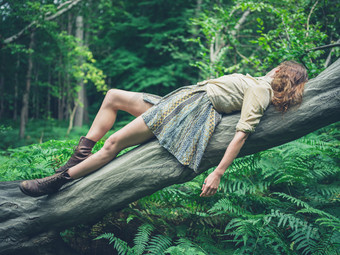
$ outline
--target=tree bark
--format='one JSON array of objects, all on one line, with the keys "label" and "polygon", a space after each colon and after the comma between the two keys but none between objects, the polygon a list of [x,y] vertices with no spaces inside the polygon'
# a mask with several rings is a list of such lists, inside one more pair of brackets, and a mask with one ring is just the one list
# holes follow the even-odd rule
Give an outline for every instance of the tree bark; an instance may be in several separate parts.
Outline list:
[{"label": "tree bark", "polygon": [[19,77],[18,79],[19,74],[20,62],[20,58],[19,54],[16,54],[17,58],[15,71],[14,80],[14,95],[13,112],[13,120],[15,121],[17,120],[18,112],[18,103],[19,85]]},{"label": "tree bark", "polygon": [[46,115],[45,114],[44,118],[49,119],[50,119],[51,115],[51,93],[50,88],[52,83],[51,66],[52,65],[49,65],[48,70],[48,83],[47,92],[46,109],[45,111]]},{"label": "tree bark", "polygon": [[[65,99],[65,91],[64,87],[65,87],[61,80],[61,70],[59,70],[58,73],[58,83],[59,89],[58,106],[58,120],[60,121],[64,119],[64,115]],[[61,55],[59,58],[59,63],[61,67],[62,65]]]},{"label": "tree bark", "polygon": [[[185,182],[194,178],[198,174],[183,166],[159,144],[155,139],[114,160],[94,173],[80,180],[75,181],[66,186],[57,194],[36,198],[28,197],[21,193],[18,187],[19,181],[0,183],[0,254],[19,254],[24,251],[28,254],[37,254],[46,242],[46,236],[50,235],[51,231],[56,231],[82,223],[93,222],[109,212],[121,208],[134,201],[172,184]],[[340,120],[340,58],[337,61],[318,76],[307,83],[303,103],[299,108],[292,109],[283,115],[275,110],[273,106],[269,107],[259,125],[256,132],[249,137],[238,156],[248,155],[294,140],[315,130]],[[228,144],[234,136],[236,125],[240,117],[239,113],[225,115],[216,130],[208,146],[198,172],[200,173],[217,164],[222,157]]]},{"label": "tree bark", "polygon": [[[28,62],[28,67],[26,77],[26,87],[25,91],[23,95],[21,112],[20,121],[20,127],[19,136],[22,140],[23,139],[25,135],[26,124],[28,119],[29,103],[29,98],[31,86],[31,79],[33,64],[32,53],[29,53]],[[30,39],[29,50],[33,50],[34,42],[34,33],[31,33]]]},{"label": "tree bark", "polygon": [[[79,127],[83,125],[84,113],[85,97],[85,93],[84,82],[82,78],[80,78],[78,82],[78,87],[79,85],[80,89],[78,92],[77,103],[74,104],[77,105],[76,112],[74,120],[74,126],[78,126]],[[82,46],[84,37],[84,30],[83,17],[81,16],[77,16],[76,21],[76,36],[79,40],[79,45]],[[83,61],[81,57],[79,60],[79,64],[81,65]]]},{"label": "tree bark", "polygon": [[4,57],[2,54],[1,58],[0,69],[0,121],[3,115],[4,109],[4,78],[3,65],[4,61]]}]

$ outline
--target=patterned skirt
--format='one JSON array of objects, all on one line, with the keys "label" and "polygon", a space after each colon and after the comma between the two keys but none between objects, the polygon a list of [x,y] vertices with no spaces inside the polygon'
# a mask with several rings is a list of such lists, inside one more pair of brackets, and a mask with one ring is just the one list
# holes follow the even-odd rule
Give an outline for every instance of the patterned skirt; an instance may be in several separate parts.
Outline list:
[{"label": "patterned skirt", "polygon": [[155,105],[141,115],[147,125],[159,141],[161,145],[177,158],[180,163],[191,168],[195,171],[197,170],[209,141],[215,129],[222,117],[213,107],[208,97],[204,87],[200,86],[188,86],[179,89],[162,98],[149,94],[144,94],[144,101]]}]

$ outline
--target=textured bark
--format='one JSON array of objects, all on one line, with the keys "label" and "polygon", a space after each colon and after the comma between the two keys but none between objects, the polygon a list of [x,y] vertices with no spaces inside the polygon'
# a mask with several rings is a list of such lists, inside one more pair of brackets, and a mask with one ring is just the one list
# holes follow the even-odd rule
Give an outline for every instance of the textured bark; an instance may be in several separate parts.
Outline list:
[{"label": "textured bark", "polygon": [[[78,92],[77,99],[75,99],[76,110],[74,120],[74,126],[82,127],[83,123],[84,115],[85,91],[84,82],[82,78],[80,78],[77,85],[80,88]],[[81,16],[77,16],[76,21],[76,36],[79,40],[79,46],[83,46],[84,32],[84,26],[83,17]],[[79,60],[79,65],[82,65],[83,61],[82,57],[80,57]]]},{"label": "textured bark", "polygon": [[4,57],[5,56],[1,55],[0,61],[0,121],[2,117],[4,112],[4,72],[3,74],[4,67],[3,65],[4,61]]},{"label": "textured bark", "polygon": [[[20,129],[19,136],[21,139],[24,138],[25,134],[27,119],[28,121],[29,103],[30,99],[29,94],[30,96],[31,82],[32,70],[33,66],[32,51],[29,55],[28,60],[28,68],[26,76],[26,87],[25,91],[23,95],[21,112],[20,121]],[[30,39],[29,50],[33,50],[34,44],[34,33],[35,32],[31,33]]]},{"label": "textured bark", "polygon": [[[4,182],[0,184],[0,254],[19,254],[24,251],[28,254],[39,254],[52,231],[57,231],[81,223],[93,222],[109,212],[121,208],[129,203],[175,183],[183,183],[193,178],[197,175],[191,170],[180,165],[177,160],[159,145],[157,141],[153,140],[114,160],[96,172],[87,177],[69,184],[56,194],[39,198],[33,198],[23,195],[18,188],[19,182]],[[292,110],[283,115],[274,110],[272,106],[267,110],[256,132],[249,137],[239,156],[250,154],[291,141],[340,119],[340,59],[307,84],[303,103],[300,107]],[[236,114],[224,116],[209,144],[199,171],[204,172],[207,168],[217,165],[234,134],[236,124],[241,114]]]}]

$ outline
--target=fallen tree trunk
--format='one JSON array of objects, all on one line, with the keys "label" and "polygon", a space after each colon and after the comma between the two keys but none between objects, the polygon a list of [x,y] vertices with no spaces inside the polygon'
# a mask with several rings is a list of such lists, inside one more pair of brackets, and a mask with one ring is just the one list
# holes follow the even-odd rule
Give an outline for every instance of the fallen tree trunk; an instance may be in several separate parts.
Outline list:
[{"label": "fallen tree trunk", "polygon": [[[33,198],[23,195],[19,190],[17,181],[0,183],[0,254],[48,254],[46,247],[56,247],[53,241],[57,236],[58,231],[80,223],[93,222],[109,212],[124,207],[129,203],[172,184],[186,182],[197,176],[193,171],[180,165],[175,158],[159,145],[157,141],[153,140],[114,160],[93,174],[78,181],[71,183],[56,194],[37,198]],[[239,156],[251,154],[291,141],[340,119],[340,58],[317,77],[308,82],[305,92],[304,101],[300,107],[291,110],[283,115],[279,113],[271,106],[266,112],[256,132],[249,137]],[[240,116],[239,113],[231,115],[224,116],[209,144],[199,170],[201,173],[213,166],[217,165],[234,134],[236,124]],[[50,254],[57,254],[55,249]]]}]

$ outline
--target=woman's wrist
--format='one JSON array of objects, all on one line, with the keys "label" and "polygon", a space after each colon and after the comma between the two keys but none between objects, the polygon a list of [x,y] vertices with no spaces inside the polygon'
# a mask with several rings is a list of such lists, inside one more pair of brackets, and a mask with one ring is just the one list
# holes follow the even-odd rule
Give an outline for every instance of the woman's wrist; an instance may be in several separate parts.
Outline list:
[{"label": "woman's wrist", "polygon": [[216,168],[213,172],[214,174],[221,178],[224,174],[226,170],[227,169]]}]

